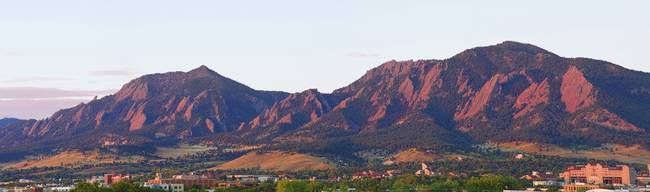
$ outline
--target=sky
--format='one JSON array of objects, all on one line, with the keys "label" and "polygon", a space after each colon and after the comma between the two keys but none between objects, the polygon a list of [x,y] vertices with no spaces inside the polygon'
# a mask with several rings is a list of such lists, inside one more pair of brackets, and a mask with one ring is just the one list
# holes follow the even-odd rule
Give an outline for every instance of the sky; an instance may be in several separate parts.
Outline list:
[{"label": "sky", "polygon": [[329,0],[325,1],[285,0],[239,0],[235,1],[201,0],[172,1],[168,0],[22,0],[18,1],[0,1],[0,91],[17,94],[0,94],[0,117],[41,118],[48,116],[58,109],[72,106],[91,99],[95,95],[105,95],[115,91],[128,81],[145,74],[173,71],[187,71],[203,64],[223,75],[256,89],[295,92],[313,88],[328,92],[351,83],[370,69],[390,60],[429,59],[443,59],[469,48],[496,44],[508,40],[531,43],[565,57],[588,57],[609,61],[631,69],[650,72],[650,63],[644,59],[650,49],[650,1],[548,0],[544,1],[498,0],[491,1],[469,0],[386,1],[380,0]]}]

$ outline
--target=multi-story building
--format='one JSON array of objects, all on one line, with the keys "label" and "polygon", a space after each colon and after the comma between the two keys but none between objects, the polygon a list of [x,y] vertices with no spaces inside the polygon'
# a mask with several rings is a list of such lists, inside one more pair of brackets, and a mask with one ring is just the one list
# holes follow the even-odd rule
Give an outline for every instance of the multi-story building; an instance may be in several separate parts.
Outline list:
[{"label": "multi-story building", "polygon": [[565,183],[578,183],[593,184],[616,185],[630,185],[635,183],[636,177],[636,173],[634,169],[626,165],[618,165],[614,167],[604,166],[600,164],[585,164],[587,165],[572,166],[566,169],[566,171],[561,174],[561,177],[565,179]]},{"label": "multi-story building", "polygon": [[104,180],[104,184],[105,186],[109,186],[115,183],[117,183],[121,181],[128,181],[132,179],[132,178],[130,175],[126,174],[105,174],[103,178]]},{"label": "multi-story building", "polygon": [[636,184],[636,171],[632,168],[626,165],[619,165],[612,167],[606,165],[589,163],[589,164],[568,167],[565,172],[561,173],[560,176],[564,179],[565,185],[564,187],[565,191],[575,191],[579,189],[594,189],[600,186],[605,185],[619,186]]}]

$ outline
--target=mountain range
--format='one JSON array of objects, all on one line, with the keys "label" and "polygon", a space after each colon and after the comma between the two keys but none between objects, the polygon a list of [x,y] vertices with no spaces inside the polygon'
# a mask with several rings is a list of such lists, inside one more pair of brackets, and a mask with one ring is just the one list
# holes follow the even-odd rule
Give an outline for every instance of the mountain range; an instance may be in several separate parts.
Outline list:
[{"label": "mountain range", "polygon": [[124,85],[117,93],[58,111],[49,118],[37,120],[0,121],[0,152],[6,153],[49,150],[59,148],[75,149],[114,146],[194,142],[209,144],[262,144],[272,146],[298,146],[320,151],[319,145],[332,145],[335,151],[342,140],[356,147],[402,150],[410,147],[426,148],[465,148],[479,143],[521,141],[562,145],[597,145],[609,143],[650,147],[650,74],[632,70],[604,61],[585,58],[566,58],[530,44],[507,41],[496,45],[468,49],[448,59],[434,60],[389,61],[369,71],[358,80],[331,93],[322,93],[314,89],[296,93],[256,90],[219,74],[204,66],[189,71],[145,75]]}]

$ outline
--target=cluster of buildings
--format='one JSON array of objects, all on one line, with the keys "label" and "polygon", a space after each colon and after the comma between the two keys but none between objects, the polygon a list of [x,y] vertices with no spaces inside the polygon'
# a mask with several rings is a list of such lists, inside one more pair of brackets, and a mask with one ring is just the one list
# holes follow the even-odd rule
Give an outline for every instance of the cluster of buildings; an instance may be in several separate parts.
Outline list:
[{"label": "cluster of buildings", "polygon": [[101,185],[99,186],[102,186],[107,187],[119,182],[124,181],[131,181],[134,177],[128,174],[103,174],[105,175],[93,176],[90,179],[86,180],[89,183],[96,183]]},{"label": "cluster of buildings", "polygon": [[[650,191],[650,190],[645,190],[650,187],[650,175],[637,175],[637,173],[632,167],[625,165],[610,166],[597,163],[589,163],[585,165],[570,166],[563,172],[556,176],[556,175],[550,172],[546,172],[542,173],[538,172],[532,172],[531,174],[523,176],[522,179],[526,179],[532,181],[534,187],[538,188],[551,187],[560,187],[566,192],[574,192],[584,190],[618,189],[634,189],[640,191]],[[650,165],[648,165],[648,172],[650,172]]]},{"label": "cluster of buildings", "polygon": [[[392,170],[387,170],[383,172],[379,172],[370,170],[363,171],[354,173],[351,178],[354,180],[361,179],[379,179],[390,178],[392,177],[401,175],[401,171],[396,169],[390,169]],[[417,176],[424,176],[428,177],[437,176],[443,176],[443,173],[434,171],[435,170],[425,163],[421,163],[421,167],[418,171],[417,169],[414,174]],[[453,172],[449,172],[445,175],[455,177],[460,176]]]},{"label": "cluster of buildings", "polygon": [[273,181],[274,182],[281,178],[280,177],[271,175],[226,175],[224,179],[217,178],[213,175],[198,175],[191,173],[188,175],[175,175],[170,178],[163,178],[160,174],[156,174],[155,178],[148,181],[143,186],[156,189],[162,189],[167,191],[178,192],[184,191],[184,189],[198,188],[205,189],[211,189],[233,187],[249,187],[261,182]]},{"label": "cluster of buildings", "polygon": [[359,172],[353,174],[351,178],[354,180],[363,179],[379,179],[390,178],[396,176],[400,174],[400,171],[398,170],[387,170],[382,172],[370,170],[368,170]]},{"label": "cluster of buildings", "polygon": [[[589,163],[584,165],[569,166],[564,172],[557,174],[550,172],[539,172],[535,171],[520,178],[531,181],[534,186],[526,191],[548,190],[552,187],[560,189],[565,192],[573,192],[589,190],[593,192],[608,189],[615,189],[631,191],[650,191],[650,164],[647,173],[639,174],[632,167],[625,165],[610,166],[598,163]],[[174,175],[165,179],[161,174],[156,174],[155,178],[148,181],[142,186],[172,192],[181,192],[195,188],[206,189],[210,192],[220,188],[237,187],[250,187],[262,182],[275,182],[289,177],[270,175],[223,175],[217,176],[210,174],[197,174],[192,173],[185,175]],[[54,184],[38,184],[30,180],[22,179],[11,183],[12,188],[6,189],[0,188],[0,192],[70,192],[75,186],[66,186]],[[106,187],[122,181],[132,181],[133,177],[127,174],[105,174],[98,176],[93,176],[87,182],[96,183]],[[390,178],[401,174],[399,170],[376,171],[368,170],[354,173],[351,179],[379,179]],[[442,176],[423,162],[420,169],[414,173],[419,176]],[[6,186],[1,182],[0,186]]]},{"label": "cluster of buildings", "polygon": [[[208,191],[215,191],[215,189],[233,187],[251,187],[261,182],[274,182],[279,180],[288,178],[288,176],[262,175],[223,175],[217,176],[210,174],[197,174],[192,173],[185,175],[174,175],[168,178],[164,178],[161,174],[156,174],[155,178],[147,181],[143,186],[154,189],[159,189],[171,192],[181,192],[195,188],[204,189]],[[22,179],[16,182],[0,183],[0,186],[12,186],[8,188],[0,187],[0,192],[68,192],[74,189],[75,185],[66,186],[55,184],[39,184],[30,180]],[[97,184],[102,187],[109,187],[117,183],[124,181],[134,181],[134,176],[127,174],[103,174],[105,175],[92,176],[85,182]]]},{"label": "cluster of buildings", "polygon": [[1,188],[0,186],[0,192],[68,192],[75,188],[74,186],[67,186],[56,184],[37,184],[34,182],[30,180],[21,179],[21,180],[15,183],[12,183],[14,187],[8,188]]}]

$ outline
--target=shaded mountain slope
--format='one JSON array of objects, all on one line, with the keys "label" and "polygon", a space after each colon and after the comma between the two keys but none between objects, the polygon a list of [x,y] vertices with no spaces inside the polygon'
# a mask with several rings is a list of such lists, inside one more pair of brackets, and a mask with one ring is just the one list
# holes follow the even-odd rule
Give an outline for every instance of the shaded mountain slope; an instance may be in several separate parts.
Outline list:
[{"label": "shaded mountain slope", "polygon": [[277,136],[300,127],[310,122],[318,119],[332,110],[333,107],[340,102],[340,98],[330,95],[321,93],[314,89],[298,93],[294,93],[265,110],[252,120],[241,125],[237,132],[243,137],[256,140],[260,140]]}]

